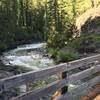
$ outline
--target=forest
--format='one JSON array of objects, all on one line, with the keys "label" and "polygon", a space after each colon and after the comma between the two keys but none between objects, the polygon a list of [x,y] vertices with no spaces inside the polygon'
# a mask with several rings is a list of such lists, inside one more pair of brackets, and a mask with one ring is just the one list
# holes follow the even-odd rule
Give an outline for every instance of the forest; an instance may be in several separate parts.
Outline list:
[{"label": "forest", "polygon": [[58,49],[64,47],[68,41],[70,41],[74,34],[76,34],[76,38],[80,32],[79,31],[77,28],[76,23],[77,18],[80,16],[89,9],[96,7],[94,6],[99,6],[100,2],[99,0],[56,0],[0,0],[0,50],[1,52],[8,49],[14,48],[18,45],[36,42],[41,41],[47,41],[47,44],[49,48],[54,48]]}]

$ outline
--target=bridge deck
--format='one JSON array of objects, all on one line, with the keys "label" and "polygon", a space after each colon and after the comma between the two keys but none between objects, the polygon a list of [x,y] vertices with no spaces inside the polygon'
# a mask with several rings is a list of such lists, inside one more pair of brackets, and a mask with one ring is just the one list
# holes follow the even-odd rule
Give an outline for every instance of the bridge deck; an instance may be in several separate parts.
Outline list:
[{"label": "bridge deck", "polygon": [[93,100],[100,100],[100,93],[97,97],[96,95],[96,98]]},{"label": "bridge deck", "polygon": [[81,98],[81,100],[100,100],[100,83],[98,84],[94,87],[96,88],[91,91],[86,95]]}]

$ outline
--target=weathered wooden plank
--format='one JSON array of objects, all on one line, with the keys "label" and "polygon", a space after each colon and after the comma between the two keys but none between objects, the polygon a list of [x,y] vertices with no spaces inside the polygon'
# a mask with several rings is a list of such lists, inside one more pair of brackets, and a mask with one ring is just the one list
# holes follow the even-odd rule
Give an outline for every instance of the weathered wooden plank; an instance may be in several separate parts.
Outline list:
[{"label": "weathered wooden plank", "polygon": [[[70,96],[73,96],[74,94],[77,95],[81,92],[83,92],[81,91],[85,89],[93,86],[100,82],[100,76],[96,76],[98,77],[92,79],[87,82],[86,82],[83,84],[79,86],[75,89],[66,95],[62,95],[61,97],[57,98],[57,100],[70,100],[67,98],[72,98]],[[95,73],[100,71],[100,65],[97,65],[93,67],[78,73],[74,74],[70,76],[69,76],[68,80],[69,78],[70,83],[75,83],[73,82],[87,77]],[[69,96],[70,93],[72,95]]]},{"label": "weathered wooden plank", "polygon": [[83,79],[95,73],[100,71],[100,65],[96,65],[96,66],[90,68],[75,74],[73,74],[70,76],[69,77],[69,81],[70,83],[74,83],[75,81]]},{"label": "weathered wooden plank", "polygon": [[68,84],[68,83],[67,79],[62,79],[64,80],[60,80],[55,82],[48,85],[44,88],[39,89],[28,92],[19,96],[15,98],[10,99],[13,100],[36,100],[41,97],[46,96],[46,95],[51,93],[63,87],[64,86],[66,85],[64,84]]},{"label": "weathered wooden plank", "polygon": [[72,69],[77,68],[84,65],[92,63],[95,61],[100,59],[100,54],[95,56],[85,58],[78,60],[67,63],[60,64],[49,68],[38,71],[34,71],[18,75],[3,79],[0,80],[0,88],[1,90],[5,90],[15,86],[17,86],[28,83],[29,82],[33,82],[44,79],[45,78],[52,75],[62,72],[67,70],[68,71]]},{"label": "weathered wooden plank", "polygon": [[[72,79],[72,82],[82,79],[89,76],[89,75],[93,75],[92,74],[97,72],[100,71],[100,65],[98,66],[96,66],[83,71],[76,74],[74,74],[65,79],[64,79],[60,81],[58,81],[60,82],[55,84],[51,85],[53,84],[47,86],[46,88],[42,89],[35,91],[37,90],[29,92],[20,96],[15,99],[12,100],[19,100],[17,99],[21,100],[25,100],[23,99],[27,100],[27,99],[31,100],[30,98],[36,98],[36,99],[50,93],[54,91],[55,90],[59,89],[67,84],[65,83],[68,82],[70,80],[71,81]],[[62,83],[63,81],[63,85]],[[28,98],[26,99],[24,98]]]},{"label": "weathered wooden plank", "polygon": [[57,73],[62,72],[66,69],[67,64],[65,63],[61,64],[55,66],[51,68],[43,69],[44,70],[34,71],[30,72],[17,75],[7,78],[3,79],[0,80],[0,88],[1,90],[5,90],[12,87],[21,85],[25,84],[29,82],[33,82],[44,79],[45,78],[49,76],[53,75]]},{"label": "weathered wooden plank", "polygon": [[66,98],[71,98],[69,97],[80,95],[78,94],[85,90],[90,88],[90,87],[94,86],[100,82],[100,75],[86,82],[81,85],[80,85],[71,91],[67,93],[66,94],[61,96],[56,99],[59,100],[70,100]]},{"label": "weathered wooden plank", "polygon": [[77,68],[83,66],[85,66],[92,63],[98,63],[95,61],[100,61],[100,54],[93,56],[84,58],[82,59],[77,60],[69,62],[70,63],[66,63],[68,64],[67,71]]},{"label": "weathered wooden plank", "polygon": [[[68,80],[69,78],[70,83],[74,83],[74,81],[80,80],[89,76],[95,73],[100,71],[100,65],[96,65],[96,66],[90,68],[81,72],[74,74],[70,76],[69,76]],[[96,85],[99,81],[100,83],[100,76],[99,76],[95,78],[91,80],[90,80],[87,82],[81,85],[77,88],[72,91],[71,94],[76,94],[77,93],[78,94],[83,90],[90,87]],[[56,100],[68,100],[69,97],[70,99],[69,94],[69,92],[67,96],[65,95],[63,95]]]},{"label": "weathered wooden plank", "polygon": [[100,76],[98,76],[86,82],[81,85],[80,85],[75,89],[71,92],[73,96],[75,93],[75,96],[79,95],[80,91],[81,93],[83,89],[84,90],[88,89],[93,86],[94,86],[100,82]]}]

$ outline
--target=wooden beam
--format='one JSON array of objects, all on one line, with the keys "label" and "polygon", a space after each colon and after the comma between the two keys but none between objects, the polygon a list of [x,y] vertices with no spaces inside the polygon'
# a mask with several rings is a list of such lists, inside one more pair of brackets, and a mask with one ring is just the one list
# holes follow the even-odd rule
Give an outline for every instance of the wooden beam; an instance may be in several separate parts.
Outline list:
[{"label": "wooden beam", "polygon": [[100,59],[100,54],[93,56],[84,58],[77,60],[66,63],[68,64],[67,71],[69,71],[73,69],[78,68],[82,66],[85,66],[89,64],[94,63],[94,64],[99,63]]},{"label": "wooden beam", "polygon": [[65,84],[69,84],[68,83],[67,79],[62,79],[64,80],[57,81],[48,85],[44,88],[39,89],[28,92],[17,97],[10,99],[13,100],[36,100],[41,97],[46,96],[46,95],[56,91],[57,90],[65,86]]},{"label": "wooden beam", "polygon": [[89,76],[89,75],[93,75],[92,74],[97,72],[100,71],[100,66],[95,66],[97,67],[90,68],[81,72],[77,73],[79,74],[74,74],[70,76],[67,78],[63,79],[59,81],[56,82],[58,83],[51,84],[47,86],[44,88],[37,90],[29,92],[26,93],[14,99],[11,100],[31,100],[32,98],[37,99],[46,95],[46,94],[50,94],[50,93],[55,91],[65,86],[65,85],[69,85],[67,83],[70,81],[68,80],[72,80],[72,82],[75,81],[82,79]]},{"label": "wooden beam", "polygon": [[58,73],[63,72],[66,68],[67,64],[65,63],[57,65],[56,65],[50,68],[45,69],[37,71],[33,71],[25,73],[24,73],[10,77],[3,79],[0,80],[0,88],[3,92],[4,91],[8,89],[13,87],[18,86],[29,83],[30,82],[34,82],[39,80],[43,80],[45,78]]},{"label": "wooden beam", "polygon": [[80,67],[87,64],[93,63],[95,61],[100,59],[100,55],[96,55],[96,56],[89,57],[74,61],[67,63],[65,63],[53,66],[53,67],[48,68],[38,71],[33,71],[26,73],[21,74],[7,78],[3,79],[0,80],[0,88],[1,90],[5,90],[15,86],[17,86],[28,83],[29,82],[33,82],[44,79],[45,78],[52,75],[62,72],[67,70],[68,71],[73,69],[76,68]]},{"label": "wooden beam", "polygon": [[96,66],[90,68],[75,74],[72,74],[72,75],[68,77],[70,83],[74,83],[75,81],[83,79],[87,77],[100,71],[100,65],[96,65]]},{"label": "wooden beam", "polygon": [[90,87],[94,86],[100,82],[100,76],[98,76],[94,78],[76,87],[76,88],[69,92],[64,95],[61,96],[56,99],[59,100],[68,100],[66,99],[70,100],[71,99],[67,99],[70,98],[73,96],[75,96],[80,95],[78,94],[85,90],[90,88]]}]

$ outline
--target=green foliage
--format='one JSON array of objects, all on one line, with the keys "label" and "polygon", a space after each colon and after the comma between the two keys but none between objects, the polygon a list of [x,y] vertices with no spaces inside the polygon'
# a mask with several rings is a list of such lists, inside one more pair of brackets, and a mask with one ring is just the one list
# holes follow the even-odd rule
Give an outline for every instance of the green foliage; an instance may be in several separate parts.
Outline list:
[{"label": "green foliage", "polygon": [[49,26],[50,26],[49,30],[48,34],[49,32],[47,44],[49,45],[47,45],[50,49],[51,47],[56,48],[61,48],[65,46],[67,41],[69,41],[69,40],[72,36],[73,32],[75,28],[74,21],[75,23],[74,17],[76,16],[72,16],[74,15],[72,14],[76,12],[74,11],[73,10],[72,2],[70,1],[59,1],[55,0],[54,4],[52,5],[56,5],[57,6],[52,6],[51,7],[52,3],[53,2],[49,2],[49,4],[48,4],[51,9],[53,13],[52,14],[50,13],[48,14],[52,17],[50,17],[48,23],[49,21]]},{"label": "green foliage", "polygon": [[83,13],[88,9],[92,7],[92,5],[91,0],[76,0],[76,12],[77,14],[76,15],[78,16]]},{"label": "green foliage", "polygon": [[58,51],[57,49],[49,48],[47,50],[49,56],[53,58],[56,58]]},{"label": "green foliage", "polygon": [[60,62],[66,62],[75,60],[79,58],[79,54],[76,52],[69,52],[59,51],[57,56]]},{"label": "green foliage", "polygon": [[[75,34],[76,29],[75,24],[76,17],[78,16],[91,7],[91,1],[89,0],[67,0],[40,0],[42,1],[36,0],[1,0],[0,3],[0,31],[1,47],[6,49],[7,48],[11,45],[16,44],[14,45],[18,44],[16,42],[20,42],[19,44],[24,43],[28,43],[28,41],[32,41],[30,42],[37,41],[47,41],[47,47],[50,48],[58,49],[63,47],[66,46],[67,42],[69,42],[71,39],[74,32]],[[4,45],[6,46],[3,46]]]},{"label": "green foliage", "polygon": [[69,43],[67,44],[69,45],[73,48],[77,50],[79,52],[96,52],[97,49],[100,48],[100,34],[95,34],[97,35],[87,35],[89,36],[85,35],[80,37],[76,39]]}]

